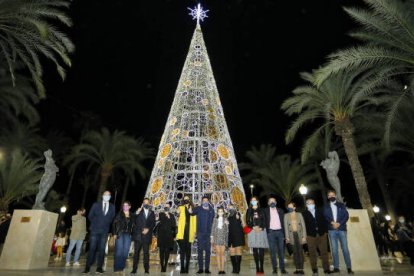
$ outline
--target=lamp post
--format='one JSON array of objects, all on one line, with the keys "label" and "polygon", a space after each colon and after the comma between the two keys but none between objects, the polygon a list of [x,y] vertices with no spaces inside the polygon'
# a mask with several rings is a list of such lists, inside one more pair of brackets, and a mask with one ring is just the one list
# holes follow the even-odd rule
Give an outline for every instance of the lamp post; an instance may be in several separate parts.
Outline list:
[{"label": "lamp post", "polygon": [[65,213],[66,213],[67,209],[67,207],[63,205],[64,206],[60,207],[60,212],[58,218],[57,228],[56,229],[59,227],[60,223],[61,222],[63,218]]},{"label": "lamp post", "polygon": [[385,215],[386,222],[387,221],[391,221],[391,216],[387,214],[388,215]]},{"label": "lamp post", "polygon": [[255,184],[250,184],[249,187],[250,187],[251,197],[253,197],[253,190],[255,186],[253,185]]},{"label": "lamp post", "polygon": [[299,186],[299,191],[302,196],[304,204],[305,208],[306,206],[306,196],[308,192],[308,188],[303,184],[301,184],[300,188]]},{"label": "lamp post", "polygon": [[380,212],[380,208],[376,205],[374,205],[373,208],[374,213],[377,214]]}]

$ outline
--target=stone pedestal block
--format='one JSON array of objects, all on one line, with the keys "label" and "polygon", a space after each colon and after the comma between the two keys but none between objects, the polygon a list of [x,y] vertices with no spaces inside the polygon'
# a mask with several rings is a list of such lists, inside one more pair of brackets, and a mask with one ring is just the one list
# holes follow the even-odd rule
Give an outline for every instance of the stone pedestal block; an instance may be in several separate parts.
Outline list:
[{"label": "stone pedestal block", "polygon": [[42,210],[15,210],[0,259],[0,269],[13,270],[25,270],[45,268],[48,267],[48,263],[50,256],[51,247],[58,218],[58,214]]}]

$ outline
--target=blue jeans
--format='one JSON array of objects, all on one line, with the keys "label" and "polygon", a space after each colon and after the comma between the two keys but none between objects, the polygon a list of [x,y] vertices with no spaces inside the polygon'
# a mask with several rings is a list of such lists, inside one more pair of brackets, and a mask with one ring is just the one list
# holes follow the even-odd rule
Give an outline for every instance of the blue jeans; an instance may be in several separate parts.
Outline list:
[{"label": "blue jeans", "polygon": [[334,230],[329,230],[329,237],[331,242],[333,261],[334,268],[338,268],[339,270],[339,258],[338,245],[338,241],[340,242],[345,262],[347,268],[352,268],[350,256],[348,248],[347,239],[347,233],[346,231]]},{"label": "blue jeans", "polygon": [[89,248],[88,255],[86,263],[86,268],[90,268],[94,263],[96,258],[97,260],[97,266],[98,268],[102,268],[104,263],[105,252],[105,248],[107,240],[108,234],[106,233],[90,233],[89,240]]},{"label": "blue jeans", "polygon": [[114,264],[114,270],[115,272],[119,271],[123,271],[126,265],[126,261],[128,257],[129,251],[131,244],[131,235],[127,233],[121,233],[117,238],[115,242]]},{"label": "blue jeans", "polygon": [[[197,241],[198,261],[198,265],[200,270],[209,270],[210,263],[211,249],[211,243],[210,234],[206,233],[208,234],[202,233],[204,234],[197,234]],[[203,257],[204,253],[205,251],[205,263]]]},{"label": "blue jeans", "polygon": [[276,270],[278,266],[277,264],[276,257],[276,253],[278,256],[280,269],[283,270],[285,269],[284,258],[284,234],[282,230],[269,230],[269,232],[267,233],[269,248],[273,270]]},{"label": "blue jeans", "polygon": [[75,246],[76,246],[76,249],[74,258],[74,262],[78,262],[80,257],[81,249],[83,242],[83,240],[72,240],[71,238],[66,254],[66,262],[69,263],[70,261],[72,252]]}]

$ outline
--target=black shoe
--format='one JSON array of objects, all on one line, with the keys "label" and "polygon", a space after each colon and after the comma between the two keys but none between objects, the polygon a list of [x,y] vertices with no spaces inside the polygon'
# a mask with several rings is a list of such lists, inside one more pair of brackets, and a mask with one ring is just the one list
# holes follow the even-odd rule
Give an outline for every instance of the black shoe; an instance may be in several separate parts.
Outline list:
[{"label": "black shoe", "polygon": [[211,274],[211,272],[207,269],[203,271],[205,272],[203,273],[207,274]]},{"label": "black shoe", "polygon": [[202,274],[205,272],[201,269],[200,269],[195,273],[198,274]]},{"label": "black shoe", "polygon": [[335,269],[331,272],[334,273],[340,273],[340,272],[339,268],[333,268]]},{"label": "black shoe", "polygon": [[144,273],[146,274],[149,274],[149,271],[147,270],[146,269]]},{"label": "black shoe", "polygon": [[288,274],[288,273],[285,269],[281,269],[281,274]]},{"label": "black shoe", "polygon": [[87,266],[84,271],[83,270],[82,274],[89,274],[90,270],[89,266],[88,268]]},{"label": "black shoe", "polygon": [[133,269],[130,274],[132,275],[136,275],[137,274],[137,270]]},{"label": "black shoe", "polygon": [[351,268],[349,268],[347,269],[348,273],[349,274],[354,274],[354,273]]},{"label": "black shoe", "polygon": [[186,269],[182,268],[181,267],[180,274],[186,274],[185,270]]},{"label": "black shoe", "polygon": [[332,274],[333,272],[334,271],[328,270],[324,270],[324,274]]},{"label": "black shoe", "polygon": [[277,269],[274,269],[272,273],[273,274],[278,274]]},{"label": "black shoe", "polygon": [[296,270],[292,273],[295,274],[299,274],[299,272],[300,271]]},{"label": "black shoe", "polygon": [[104,272],[104,270],[100,267],[97,268],[95,273],[98,274],[103,274]]},{"label": "black shoe", "polygon": [[236,266],[237,264],[236,274],[239,274],[240,272],[242,257],[242,255],[237,255],[236,258]]}]

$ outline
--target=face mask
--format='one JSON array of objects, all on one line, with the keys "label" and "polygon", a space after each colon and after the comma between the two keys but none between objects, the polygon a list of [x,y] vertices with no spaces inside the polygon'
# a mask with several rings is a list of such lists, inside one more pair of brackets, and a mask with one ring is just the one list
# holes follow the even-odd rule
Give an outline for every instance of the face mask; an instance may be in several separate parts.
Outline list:
[{"label": "face mask", "polygon": [[202,202],[202,206],[205,208],[208,208],[209,207],[209,203],[204,202],[203,204]]},{"label": "face mask", "polygon": [[189,204],[189,200],[187,199],[185,199],[184,202],[184,204]]},{"label": "face mask", "polygon": [[171,209],[168,207],[164,207],[164,211],[167,212]]},{"label": "face mask", "polygon": [[276,203],[274,202],[272,202],[268,205],[272,208],[275,208],[276,207]]},{"label": "face mask", "polygon": [[336,197],[331,197],[327,199],[331,202],[335,202],[336,201]]},{"label": "face mask", "polygon": [[315,204],[307,204],[308,211],[309,210],[314,210],[315,208]]},{"label": "face mask", "polygon": [[293,212],[295,210],[292,208],[287,208],[288,212]]},{"label": "face mask", "polygon": [[404,222],[405,224],[405,219],[399,219],[399,222],[403,224]]},{"label": "face mask", "polygon": [[228,211],[231,217],[232,216],[236,214],[236,210],[234,209],[229,209]]},{"label": "face mask", "polygon": [[149,209],[150,206],[148,204],[144,204],[143,207],[145,209]]},{"label": "face mask", "polygon": [[257,201],[251,201],[251,205],[253,206],[257,206]]},{"label": "face mask", "polygon": [[104,195],[103,197],[103,201],[108,202],[110,200],[111,196],[109,195]]}]

